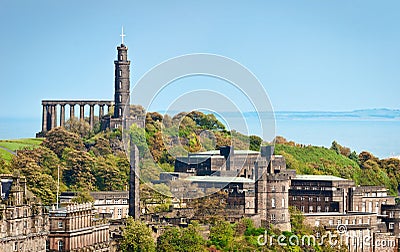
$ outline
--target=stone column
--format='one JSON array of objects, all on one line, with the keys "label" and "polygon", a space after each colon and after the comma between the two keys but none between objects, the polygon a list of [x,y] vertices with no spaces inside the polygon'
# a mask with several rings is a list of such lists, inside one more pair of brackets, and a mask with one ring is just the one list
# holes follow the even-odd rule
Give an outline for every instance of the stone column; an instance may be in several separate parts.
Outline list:
[{"label": "stone column", "polygon": [[75,104],[70,104],[70,119],[74,118],[74,114],[75,114],[74,110]]},{"label": "stone column", "polygon": [[104,114],[104,105],[99,105],[99,121],[100,121]]},{"label": "stone column", "polygon": [[47,105],[42,105],[43,107],[43,111],[42,126],[42,132],[46,132],[47,130],[47,120],[48,112]]},{"label": "stone column", "polygon": [[61,104],[60,107],[60,126],[63,127],[65,122],[65,104]]},{"label": "stone column", "polygon": [[57,118],[56,109],[56,105],[51,105],[51,125],[50,130],[56,127],[57,127],[57,123],[56,118]]},{"label": "stone column", "polygon": [[80,120],[84,120],[84,106],[82,103],[80,106]]},{"label": "stone column", "polygon": [[94,123],[94,105],[90,105],[90,113],[89,118],[90,118],[89,120],[90,128],[93,129]]}]

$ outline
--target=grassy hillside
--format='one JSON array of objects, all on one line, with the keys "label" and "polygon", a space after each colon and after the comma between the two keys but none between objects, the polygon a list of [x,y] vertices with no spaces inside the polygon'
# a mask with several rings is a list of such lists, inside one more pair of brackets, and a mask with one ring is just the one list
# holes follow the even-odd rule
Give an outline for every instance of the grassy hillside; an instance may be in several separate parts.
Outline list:
[{"label": "grassy hillside", "polygon": [[27,138],[25,139],[5,140],[0,140],[0,151],[0,159],[7,160],[5,161],[10,161],[12,158],[13,154],[9,152],[14,152],[18,150],[20,150],[24,148],[35,148],[39,146],[43,141],[45,139],[41,138]]},{"label": "grassy hillside", "polygon": [[[295,169],[298,174],[312,174],[316,175],[321,174],[331,175],[354,180],[359,185],[382,185],[390,189],[390,193],[393,195],[397,195],[397,189],[398,183],[392,173],[386,169],[387,165],[383,165],[383,161],[376,160],[372,161],[375,157],[371,156],[370,160],[364,160],[357,162],[341,154],[339,154],[334,150],[323,147],[311,146],[307,146],[296,144],[276,144],[276,154],[280,154],[284,156],[286,160],[288,169]],[[372,162],[374,162],[373,165],[366,165]]]}]

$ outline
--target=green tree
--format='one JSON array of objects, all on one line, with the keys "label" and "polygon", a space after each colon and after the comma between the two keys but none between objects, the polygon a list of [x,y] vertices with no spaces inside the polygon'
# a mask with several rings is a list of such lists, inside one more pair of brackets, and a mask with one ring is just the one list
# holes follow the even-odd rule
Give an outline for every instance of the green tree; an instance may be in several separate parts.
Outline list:
[{"label": "green tree", "polygon": [[92,197],[88,191],[80,191],[82,192],[78,192],[76,196],[71,199],[72,202],[80,204],[90,202],[94,202],[94,198]]},{"label": "green tree", "polygon": [[106,156],[100,156],[96,158],[96,164],[93,173],[96,179],[96,188],[103,191],[124,190],[126,185],[128,184],[129,163],[122,162],[119,157],[112,155],[108,155]]},{"label": "green tree", "polygon": [[146,224],[139,221],[135,221],[132,217],[128,217],[126,225],[122,233],[122,240],[120,244],[120,250],[127,252],[151,252],[156,251],[155,243],[152,236],[152,232],[150,228]]},{"label": "green tree", "polygon": [[112,148],[111,148],[109,140],[103,137],[99,137],[96,141],[94,145],[90,149],[93,153],[94,155],[99,156],[106,156],[112,154]]},{"label": "green tree", "polygon": [[183,228],[175,227],[167,228],[162,235],[158,237],[157,242],[157,251],[162,252],[194,252],[205,251],[205,239],[201,236],[200,231],[199,225],[196,223],[194,223],[189,225],[187,228]]},{"label": "green tree", "polygon": [[340,154],[340,145],[335,141],[333,141],[331,145],[330,149],[333,150],[338,154]]},{"label": "green tree", "polygon": [[42,145],[48,148],[54,152],[60,159],[62,155],[65,148],[68,148],[81,151],[85,150],[84,144],[82,140],[79,135],[66,131],[63,127],[58,127],[53,129],[46,134],[46,138],[43,142]]},{"label": "green tree", "polygon": [[210,228],[210,234],[209,239],[212,245],[216,246],[217,249],[222,249],[227,251],[231,251],[232,249],[233,242],[234,236],[234,230],[229,222],[225,221],[219,220]]},{"label": "green tree", "polygon": [[95,182],[94,172],[95,166],[95,159],[88,153],[84,151],[75,150],[75,149],[66,148],[63,155],[63,159],[66,167],[63,173],[63,180],[70,189],[79,191],[88,190],[93,190]]},{"label": "green tree", "polygon": [[262,142],[262,138],[259,138],[261,137],[255,135],[251,135],[249,138],[250,144],[250,150],[259,151],[260,149],[260,147]]},{"label": "green tree", "polygon": [[89,123],[83,120],[73,117],[65,122],[65,129],[70,132],[78,135],[82,138],[86,139],[90,138],[93,134],[93,131],[92,131]]}]

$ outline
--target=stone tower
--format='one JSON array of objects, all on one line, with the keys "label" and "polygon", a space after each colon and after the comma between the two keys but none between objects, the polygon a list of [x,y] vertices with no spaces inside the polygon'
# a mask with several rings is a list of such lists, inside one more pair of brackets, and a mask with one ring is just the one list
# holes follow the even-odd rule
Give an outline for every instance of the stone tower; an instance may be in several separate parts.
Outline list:
[{"label": "stone tower", "polygon": [[289,208],[289,198],[288,194],[291,178],[291,173],[286,168],[286,163],[283,156],[273,155],[274,151],[273,146],[261,146],[261,157],[255,164],[255,173],[257,181],[255,183],[256,202],[255,203],[257,213],[260,214],[261,220],[264,226],[269,227],[270,224],[283,231],[291,231]]},{"label": "stone tower", "polygon": [[[128,117],[130,116],[129,105],[130,99],[129,94],[130,96],[130,62],[127,57],[127,52],[128,48],[124,45],[122,40],[121,45],[117,47],[118,53],[118,57],[116,61],[114,61],[115,67],[115,88],[114,101],[115,105],[114,110],[114,118],[122,118],[123,116]],[[125,108],[126,104],[128,106]]]}]

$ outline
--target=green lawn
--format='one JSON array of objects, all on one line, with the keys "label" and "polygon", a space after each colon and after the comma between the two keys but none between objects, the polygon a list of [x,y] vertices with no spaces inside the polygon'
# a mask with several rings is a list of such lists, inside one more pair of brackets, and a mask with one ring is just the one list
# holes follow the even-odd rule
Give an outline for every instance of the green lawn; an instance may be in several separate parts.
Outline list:
[{"label": "green lawn", "polygon": [[42,138],[28,138],[26,139],[5,140],[0,140],[0,146],[1,146],[8,149],[12,151],[18,150],[27,147],[36,147],[41,144],[44,139]]},{"label": "green lawn", "polygon": [[[0,140],[0,146],[7,149],[11,151],[14,151],[25,148],[34,148],[38,146],[43,142],[44,138],[28,138],[24,139],[6,140]],[[12,154],[8,152],[8,151],[1,148],[0,149],[0,159],[5,159],[3,160],[10,161],[12,158]]]}]

